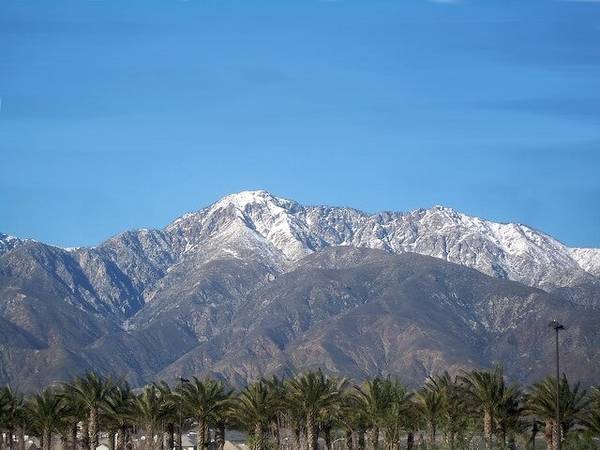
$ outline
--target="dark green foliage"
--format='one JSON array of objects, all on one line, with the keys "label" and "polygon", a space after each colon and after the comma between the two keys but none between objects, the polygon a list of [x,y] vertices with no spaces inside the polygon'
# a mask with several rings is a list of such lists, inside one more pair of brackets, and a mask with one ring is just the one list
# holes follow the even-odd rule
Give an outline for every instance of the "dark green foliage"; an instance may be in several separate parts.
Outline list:
[{"label": "dark green foliage", "polygon": [[[52,445],[53,437],[62,437],[64,450],[91,448],[95,434],[106,433],[111,447],[117,450],[154,450],[175,448],[180,419],[186,431],[194,427],[199,438],[199,449],[215,446],[216,450],[222,450],[225,440],[225,429],[237,428],[246,432],[251,450],[264,450],[290,448],[313,450],[323,445],[330,450],[335,441],[335,448],[400,450],[405,448],[461,450],[482,444],[494,449],[532,448],[532,436],[545,437],[549,448],[553,448],[557,434],[553,427],[556,386],[552,377],[542,380],[524,391],[505,382],[501,368],[497,367],[490,371],[474,370],[454,377],[447,373],[430,377],[421,388],[412,393],[396,378],[376,378],[354,386],[346,380],[329,376],[320,370],[304,373],[285,381],[277,378],[256,381],[235,394],[221,381],[193,378],[174,389],[164,382],[151,383],[136,395],[128,384],[89,374],[75,379],[73,383],[49,388],[26,399],[7,387],[0,389],[0,430],[8,436],[1,444],[18,442],[22,433],[36,436],[46,450]],[[588,395],[578,383],[571,384],[564,375],[560,383],[562,443],[564,449],[594,449],[600,437],[600,388],[592,388]],[[79,440],[76,433],[78,422],[80,427]]]}]

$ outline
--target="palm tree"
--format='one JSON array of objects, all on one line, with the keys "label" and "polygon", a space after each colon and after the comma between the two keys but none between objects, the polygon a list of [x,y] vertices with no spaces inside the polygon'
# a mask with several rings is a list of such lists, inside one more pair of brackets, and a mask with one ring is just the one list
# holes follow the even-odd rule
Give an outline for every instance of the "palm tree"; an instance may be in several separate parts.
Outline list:
[{"label": "palm tree", "polygon": [[506,388],[501,367],[497,366],[491,371],[485,371],[475,370],[465,373],[460,378],[464,386],[467,399],[471,401],[475,410],[483,414],[483,435],[486,450],[491,450],[493,437],[494,428],[495,414],[504,396],[504,392]]},{"label": "palm tree", "polygon": [[416,393],[414,400],[418,413],[419,413],[426,425],[429,444],[432,447],[436,445],[436,436],[438,423],[443,413],[444,400],[443,398],[442,391],[436,386],[434,382],[430,381],[420,390]]},{"label": "palm tree", "polygon": [[[345,391],[342,395],[340,402],[340,411],[339,422],[345,433],[345,445],[347,450],[364,446],[364,433],[368,426],[369,421],[367,415],[361,407],[360,401],[355,392]],[[358,441],[361,441],[360,445]]]},{"label": "palm tree", "polygon": [[334,403],[328,407],[321,409],[317,417],[317,430],[322,435],[324,442],[324,450],[332,450],[332,431],[342,423],[342,417],[344,413],[343,399],[340,397],[337,402]]},{"label": "palm tree", "polygon": [[133,403],[133,417],[136,423],[142,427],[145,433],[145,449],[152,450],[156,448],[156,436],[158,432],[162,432],[162,426],[166,418],[173,414],[174,409],[174,403],[169,402],[164,399],[159,388],[154,383],[145,387],[143,392],[136,397]]},{"label": "palm tree", "polygon": [[98,425],[99,419],[98,415],[100,410],[111,395],[114,385],[111,379],[100,376],[91,372],[76,378],[73,383],[64,385],[65,391],[70,394],[79,399],[86,409],[88,414],[87,423],[89,438],[89,450],[95,450],[98,445]]},{"label": "palm tree", "polygon": [[327,377],[323,374],[321,370],[314,372],[308,372],[291,379],[288,384],[287,400],[305,419],[305,425],[308,450],[316,450],[318,437],[317,428],[317,421],[322,410],[330,408],[340,401],[342,393],[346,385],[346,379],[339,380]]},{"label": "palm tree", "polygon": [[300,450],[306,446],[302,444],[306,437],[306,416],[302,405],[294,404],[289,401],[290,391],[290,382],[289,380],[285,382],[285,388],[283,400],[285,404],[285,416],[284,414],[285,425],[292,431],[294,440],[294,450]]},{"label": "palm tree", "polygon": [[411,406],[406,413],[402,422],[403,426],[406,431],[406,446],[407,450],[411,450],[415,448],[415,444],[416,444],[420,447],[422,443],[419,442],[415,443],[415,435],[417,431],[423,427],[423,423],[421,415],[417,411],[412,400],[409,403]]},{"label": "palm tree", "polygon": [[392,379],[388,378],[383,381],[383,392],[389,399],[382,415],[379,420],[380,426],[383,429],[387,450],[397,450],[400,445],[400,436],[402,428],[407,429],[411,427],[409,421],[408,413],[411,408],[411,402],[412,394],[408,392],[407,388],[397,379]]},{"label": "palm tree", "polygon": [[[63,401],[67,407],[68,415],[64,417],[62,429],[60,431],[63,442],[63,447],[67,450],[76,450],[79,443],[82,448],[87,450],[89,446],[89,436],[87,424],[88,420],[82,420],[82,418],[89,416],[88,408],[81,399],[81,397],[71,390],[66,388],[64,384],[61,389],[56,392],[62,397]],[[78,425],[81,421],[82,425],[81,439],[78,443]]]},{"label": "palm tree", "polygon": [[274,375],[269,379],[265,380],[275,399],[276,408],[274,421],[271,424],[272,433],[275,439],[275,445],[277,449],[281,449],[281,431],[285,418],[284,414],[285,412],[284,403],[286,384],[283,379]]},{"label": "palm tree", "polygon": [[440,375],[431,377],[426,382],[429,387],[437,391],[442,398],[442,407],[441,422],[444,429],[445,439],[446,443],[450,450],[454,450],[457,438],[464,433],[468,420],[468,415],[466,414],[465,395],[461,385],[456,377],[451,377],[447,371]]},{"label": "palm tree", "polygon": [[506,389],[496,412],[496,424],[501,436],[502,445],[506,446],[508,437],[508,448],[512,450],[516,449],[515,435],[524,432],[527,427],[526,423],[522,419],[521,415],[523,410],[523,395],[518,386],[514,385]]},{"label": "palm tree", "polygon": [[243,428],[252,436],[251,443],[251,449],[256,450],[263,450],[268,447],[266,434],[271,424],[276,421],[279,402],[276,394],[264,380],[248,385],[235,400],[234,407],[234,413],[237,420]]},{"label": "palm tree", "polygon": [[597,438],[600,438],[600,385],[592,388],[590,393],[589,400],[589,407],[585,417],[584,423],[591,434]]},{"label": "palm tree", "polygon": [[15,433],[18,433],[19,450],[25,449],[24,434],[24,430],[26,425],[27,419],[25,412],[25,405],[23,396],[13,391],[9,386],[0,389],[0,430],[5,429],[8,443],[10,449],[14,449]]},{"label": "palm tree", "polygon": [[379,433],[379,428],[382,420],[390,403],[391,399],[388,387],[383,379],[379,378],[365,381],[361,387],[355,387],[355,393],[359,402],[359,407],[364,410],[368,421],[366,433],[367,437],[366,441],[368,449],[373,450],[377,448]]},{"label": "palm tree", "polygon": [[11,393],[8,387],[3,387],[5,388],[0,389],[0,449],[3,450],[5,445],[5,435],[10,448],[12,441],[10,437],[11,422],[9,418],[10,413],[9,412],[11,400]]},{"label": "palm tree", "polygon": [[50,450],[52,446],[52,434],[60,430],[63,423],[63,419],[69,414],[68,406],[64,401],[62,396],[54,390],[50,388],[45,390],[40,394],[34,395],[27,403],[26,408],[27,414],[31,423],[32,430],[39,436],[43,450]]},{"label": "palm tree", "polygon": [[130,386],[126,383],[122,383],[114,388],[111,394],[102,407],[102,413],[106,419],[110,433],[117,433],[116,450],[125,450],[133,424],[135,408],[135,397],[131,390]]},{"label": "palm tree", "polygon": [[181,394],[185,409],[190,417],[193,417],[197,424],[197,442],[198,450],[206,448],[208,444],[207,439],[207,432],[209,424],[213,421],[218,414],[228,407],[228,401],[230,400],[232,391],[225,388],[223,383],[210,379],[200,380],[193,376],[191,381],[182,387]]},{"label": "palm tree", "polygon": [[554,378],[548,377],[539,382],[533,384],[527,396],[527,404],[526,409],[529,413],[538,416],[545,424],[545,437],[548,449],[553,450],[557,447],[558,439],[564,440],[566,435],[577,422],[582,418],[584,410],[588,403],[585,392],[578,382],[571,387],[566,376],[563,374],[559,384],[560,411],[561,421],[558,427],[555,420],[556,414],[556,382]]},{"label": "palm tree", "polygon": [[593,436],[600,439],[600,409],[594,409],[589,411],[584,420],[584,423],[586,427]]},{"label": "palm tree", "polygon": [[165,412],[163,419],[164,434],[163,439],[164,446],[169,449],[173,449],[175,441],[175,425],[179,419],[178,413],[179,411],[179,398],[176,392],[172,390],[168,384],[164,381],[156,382],[155,384],[159,392]]},{"label": "palm tree", "polygon": [[0,392],[0,450],[4,450],[5,443],[4,442],[4,432],[7,428],[7,423],[6,414],[8,399],[5,398],[4,393],[4,389],[1,389]]}]

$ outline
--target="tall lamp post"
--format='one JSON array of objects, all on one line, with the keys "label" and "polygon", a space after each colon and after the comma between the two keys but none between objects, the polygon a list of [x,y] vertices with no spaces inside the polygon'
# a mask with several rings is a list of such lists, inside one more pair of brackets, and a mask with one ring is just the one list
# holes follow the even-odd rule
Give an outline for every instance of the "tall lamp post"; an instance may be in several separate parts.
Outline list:
[{"label": "tall lamp post", "polygon": [[550,327],[555,330],[555,349],[556,371],[556,417],[557,441],[556,445],[557,450],[561,450],[561,428],[560,405],[560,376],[559,353],[559,331],[566,328],[556,320],[554,320],[550,323]]}]

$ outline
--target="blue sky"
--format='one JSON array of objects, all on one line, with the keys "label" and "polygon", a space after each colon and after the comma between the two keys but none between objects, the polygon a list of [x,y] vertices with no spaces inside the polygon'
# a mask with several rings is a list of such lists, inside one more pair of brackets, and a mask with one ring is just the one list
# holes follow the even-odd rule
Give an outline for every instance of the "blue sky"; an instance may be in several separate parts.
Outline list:
[{"label": "blue sky", "polygon": [[7,1],[0,2],[0,231],[65,246],[92,245],[122,230],[141,227],[160,227],[184,212],[198,209],[231,192],[260,188],[303,202],[356,207],[367,211],[404,210],[441,204],[493,220],[523,222],[548,232],[571,246],[600,246],[600,1],[458,1],[454,2],[353,0],[245,1]]}]

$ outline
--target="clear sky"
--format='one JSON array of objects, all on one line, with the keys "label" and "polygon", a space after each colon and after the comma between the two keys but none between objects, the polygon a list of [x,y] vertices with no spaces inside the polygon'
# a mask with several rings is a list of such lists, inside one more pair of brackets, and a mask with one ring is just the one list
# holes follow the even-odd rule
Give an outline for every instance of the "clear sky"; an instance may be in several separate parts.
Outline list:
[{"label": "clear sky", "polygon": [[368,211],[405,210],[441,204],[493,220],[523,222],[550,233],[569,245],[600,247],[600,1],[519,0],[443,1],[410,0],[188,1],[4,1],[0,5],[0,231],[64,246],[92,245],[122,230],[141,227],[161,227],[185,211],[198,209],[231,192],[261,188],[304,203],[352,206]]}]

